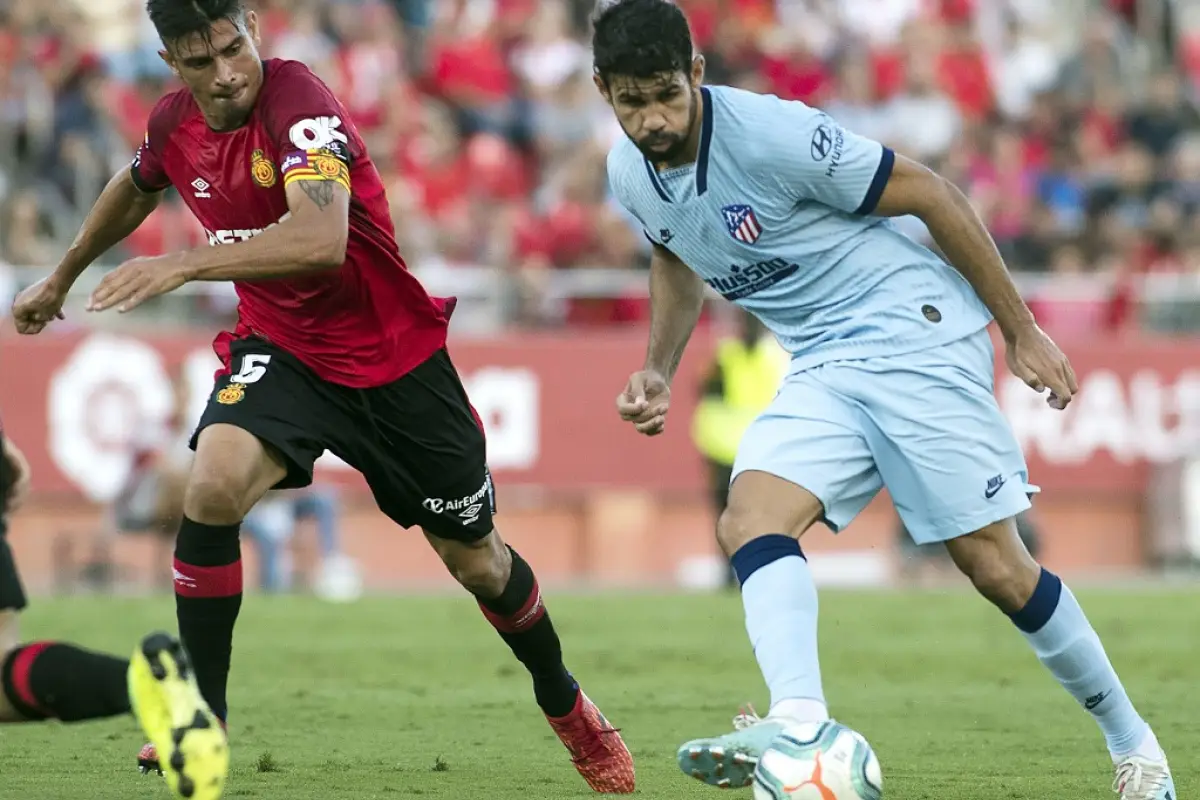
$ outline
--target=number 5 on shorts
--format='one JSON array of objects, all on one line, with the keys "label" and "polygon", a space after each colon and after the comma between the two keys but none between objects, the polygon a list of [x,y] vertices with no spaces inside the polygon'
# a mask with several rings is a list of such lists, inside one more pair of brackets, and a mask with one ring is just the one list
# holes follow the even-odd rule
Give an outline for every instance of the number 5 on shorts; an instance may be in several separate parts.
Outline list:
[{"label": "number 5 on shorts", "polygon": [[247,354],[242,358],[241,370],[230,378],[231,383],[251,384],[260,380],[266,373],[266,369],[271,359],[271,355],[261,354]]}]

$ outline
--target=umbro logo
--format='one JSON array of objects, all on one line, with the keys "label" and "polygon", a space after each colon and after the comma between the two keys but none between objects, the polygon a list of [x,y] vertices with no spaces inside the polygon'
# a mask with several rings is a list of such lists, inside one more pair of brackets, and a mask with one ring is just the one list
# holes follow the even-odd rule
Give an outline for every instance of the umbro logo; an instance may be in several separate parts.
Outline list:
[{"label": "umbro logo", "polygon": [[662,228],[659,235],[661,240],[663,244],[667,244],[674,238],[674,234],[670,229],[666,228]]},{"label": "umbro logo", "polygon": [[458,513],[464,525],[468,525],[474,523],[479,519],[482,508],[482,503],[473,503]]},{"label": "umbro logo", "polygon": [[175,583],[190,588],[197,588],[197,583],[195,579],[186,575],[175,568],[173,571],[173,579]]},{"label": "umbro logo", "polygon": [[211,186],[207,181],[202,178],[197,178],[189,184],[194,188],[195,191],[194,196],[198,198],[210,198],[212,194],[208,191]]},{"label": "umbro logo", "polygon": [[1001,490],[1006,483],[1006,481],[1003,475],[996,475],[988,480],[987,486],[984,493],[985,498],[991,500]]},{"label": "umbro logo", "polygon": [[1084,703],[1085,709],[1090,712],[1097,708],[1111,693],[1111,689],[1107,691],[1102,692],[1087,698]]}]

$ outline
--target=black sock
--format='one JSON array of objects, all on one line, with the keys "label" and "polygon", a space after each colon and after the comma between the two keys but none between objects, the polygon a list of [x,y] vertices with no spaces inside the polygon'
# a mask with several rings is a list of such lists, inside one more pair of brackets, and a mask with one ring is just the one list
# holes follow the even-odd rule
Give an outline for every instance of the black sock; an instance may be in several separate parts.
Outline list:
[{"label": "black sock", "polygon": [[0,668],[0,688],[18,713],[30,720],[57,719],[67,723],[126,714],[130,712],[127,684],[128,661],[65,644],[49,642],[40,642],[19,647],[8,654]]},{"label": "black sock", "polygon": [[243,590],[239,532],[240,525],[205,525],[184,517],[176,544],[174,566],[174,584],[180,637],[190,657],[201,693],[213,712],[223,721],[227,718],[226,689],[231,657],[233,631],[240,608]]},{"label": "black sock", "polygon": [[529,565],[510,547],[512,566],[509,580],[501,595],[493,599],[477,598],[483,613],[515,655],[526,667],[533,679],[536,701],[546,715],[556,718],[566,716],[575,708],[580,688],[564,665],[560,641],[543,603],[537,581]]}]

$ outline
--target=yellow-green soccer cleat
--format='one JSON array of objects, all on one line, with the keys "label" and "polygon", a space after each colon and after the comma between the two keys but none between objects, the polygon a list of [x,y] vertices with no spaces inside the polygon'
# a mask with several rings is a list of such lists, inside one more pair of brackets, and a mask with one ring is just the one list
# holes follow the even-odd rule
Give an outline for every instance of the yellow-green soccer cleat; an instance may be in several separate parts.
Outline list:
[{"label": "yellow-green soccer cleat", "polygon": [[176,796],[188,800],[218,800],[221,796],[229,767],[229,755],[226,735],[220,723],[204,701],[195,680],[187,654],[179,641],[165,633],[156,633],[145,638],[131,660],[128,675],[129,693],[134,714],[156,750],[159,764],[169,787]]}]

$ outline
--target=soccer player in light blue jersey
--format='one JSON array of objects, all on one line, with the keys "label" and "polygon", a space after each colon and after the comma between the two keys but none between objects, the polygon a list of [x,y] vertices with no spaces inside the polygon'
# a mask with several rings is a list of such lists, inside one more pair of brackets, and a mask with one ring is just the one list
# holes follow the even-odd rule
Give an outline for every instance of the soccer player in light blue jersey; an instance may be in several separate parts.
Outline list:
[{"label": "soccer player in light blue jersey", "polygon": [[[700,312],[707,286],[758,316],[793,355],[791,369],[775,401],[751,426],[737,455],[727,509],[718,521],[717,536],[741,583],[747,630],[772,698],[768,716],[740,715],[731,734],[684,743],[677,757],[684,772],[716,786],[748,786],[758,756],[785,722],[828,720],[817,654],[817,593],[798,539],[818,520],[840,530],[886,485],[910,534],[920,543],[944,542],[955,562],[983,596],[1008,615],[1049,671],[1099,724],[1113,759],[1122,800],[1176,800],[1172,777],[1156,737],[1135,709],[1079,603],[1061,580],[1030,557],[1013,524],[1033,493],[1023,455],[993,396],[993,349],[986,326],[994,319],[1004,339],[1009,368],[1056,408],[1065,408],[1078,388],[1067,358],[1038,326],[1021,298],[985,227],[958,188],[921,165],[842,128],[834,119],[801,103],[702,83],[704,68],[682,11],[666,0],[618,0],[602,4],[594,19],[595,82],[628,136],[611,151],[607,165],[613,190],[651,240],[651,333],[646,361],[616,400],[620,415],[645,436],[662,433],[669,407],[670,383]],[[898,232],[886,218],[913,214],[925,223],[947,261]]]}]

